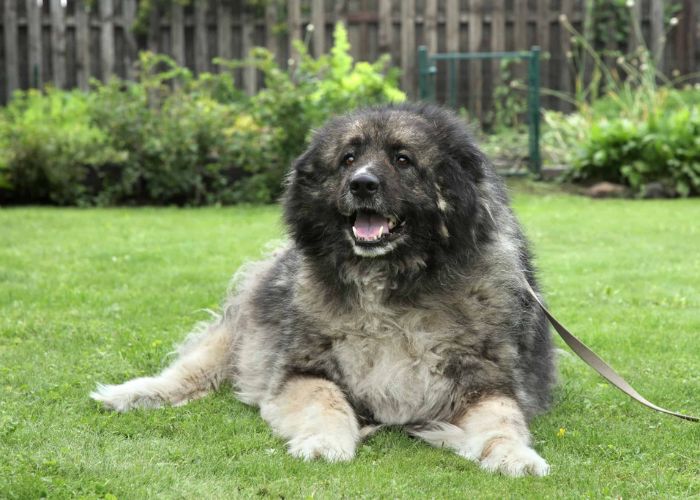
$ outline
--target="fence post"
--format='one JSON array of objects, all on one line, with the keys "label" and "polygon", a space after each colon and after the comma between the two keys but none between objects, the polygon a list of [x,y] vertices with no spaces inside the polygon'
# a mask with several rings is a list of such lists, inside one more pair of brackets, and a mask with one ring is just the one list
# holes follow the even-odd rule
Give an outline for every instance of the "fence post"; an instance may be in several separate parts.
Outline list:
[{"label": "fence post", "polygon": [[529,97],[528,101],[529,115],[529,152],[531,167],[532,171],[539,177],[541,170],[540,140],[540,52],[540,47],[533,45],[528,62],[528,83]]},{"label": "fence post", "polygon": [[436,68],[431,65],[428,53],[428,48],[422,44],[418,49],[418,66],[419,88],[418,96],[420,100],[435,101],[435,85],[434,76],[436,73]]},{"label": "fence post", "polygon": [[427,47],[423,45],[418,47],[418,62],[419,84],[419,90],[418,95],[419,99],[423,100],[427,99],[427,94],[428,62]]}]

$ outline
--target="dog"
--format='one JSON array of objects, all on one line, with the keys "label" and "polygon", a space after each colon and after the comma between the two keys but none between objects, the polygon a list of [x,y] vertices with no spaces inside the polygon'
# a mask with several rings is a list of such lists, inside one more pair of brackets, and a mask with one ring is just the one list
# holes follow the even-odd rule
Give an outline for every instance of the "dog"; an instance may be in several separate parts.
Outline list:
[{"label": "dog", "polygon": [[289,453],[305,460],[351,461],[361,439],[383,426],[401,426],[410,434],[476,462],[485,469],[511,476],[546,475],[550,466],[532,449],[528,421],[549,406],[555,375],[551,337],[542,311],[526,288],[537,288],[528,244],[510,208],[505,188],[459,117],[442,107],[424,104],[403,104],[359,110],[333,119],[313,135],[309,148],[291,165],[282,202],[290,242],[264,261],[249,265],[237,274],[236,284],[219,317],[191,335],[179,348],[177,359],[159,375],[134,379],[120,385],[99,385],[91,397],[115,411],[184,404],[230,382],[242,402],[256,406],[276,434],[287,440]]}]

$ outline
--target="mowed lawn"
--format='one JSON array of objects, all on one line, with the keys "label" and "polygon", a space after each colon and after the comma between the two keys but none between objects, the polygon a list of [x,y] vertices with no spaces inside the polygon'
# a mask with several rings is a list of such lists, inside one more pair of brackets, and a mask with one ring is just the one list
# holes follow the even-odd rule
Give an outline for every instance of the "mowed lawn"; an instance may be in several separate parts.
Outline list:
[{"label": "mowed lawn", "polygon": [[[182,407],[118,414],[103,411],[87,395],[97,382],[115,383],[157,371],[167,364],[172,348],[196,322],[207,318],[205,310],[218,308],[233,272],[245,261],[261,255],[267,242],[284,235],[276,206],[193,209],[84,209],[0,208],[0,498],[72,497],[133,498],[227,498],[248,497],[303,498],[376,497],[454,498],[551,497],[700,497],[700,425],[657,414],[626,398],[565,349],[559,358],[561,378],[553,410],[532,423],[535,447],[553,467],[547,478],[511,479],[482,472],[475,464],[412,439],[395,429],[380,432],[359,446],[356,460],[350,464],[304,463],[286,455],[283,441],[273,436],[255,410],[236,401],[229,389]],[[652,401],[672,409],[700,415],[700,201],[598,201],[562,194],[519,194],[515,188],[515,208],[534,246],[542,283],[553,312]]]}]

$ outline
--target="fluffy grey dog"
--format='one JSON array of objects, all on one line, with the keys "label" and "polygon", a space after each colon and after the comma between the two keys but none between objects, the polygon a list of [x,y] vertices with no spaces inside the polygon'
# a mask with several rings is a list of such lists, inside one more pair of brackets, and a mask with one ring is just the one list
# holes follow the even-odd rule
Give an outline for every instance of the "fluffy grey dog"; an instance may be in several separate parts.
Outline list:
[{"label": "fluffy grey dog", "polygon": [[257,407],[276,433],[288,440],[289,453],[304,459],[351,460],[360,439],[382,425],[398,425],[433,445],[449,448],[489,470],[514,476],[547,474],[549,465],[531,448],[527,420],[548,407],[554,376],[552,344],[542,311],[527,292],[526,282],[536,289],[527,244],[509,207],[504,187],[458,117],[441,108],[424,105],[404,105],[362,110],[329,121],[289,172],[283,211],[292,242],[269,259],[246,268],[221,317],[183,343],[176,361],[157,376],[140,378],[118,385],[99,386],[91,396],[113,410],[184,404],[230,381],[242,401]]}]

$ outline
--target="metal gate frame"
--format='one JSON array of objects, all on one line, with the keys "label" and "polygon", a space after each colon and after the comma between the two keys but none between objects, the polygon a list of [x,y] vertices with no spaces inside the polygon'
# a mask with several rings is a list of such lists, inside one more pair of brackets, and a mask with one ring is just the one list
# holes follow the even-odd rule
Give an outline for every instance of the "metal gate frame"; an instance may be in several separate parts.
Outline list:
[{"label": "metal gate frame", "polygon": [[529,160],[531,172],[538,176],[541,172],[540,129],[540,47],[534,45],[530,51],[506,52],[476,52],[468,53],[454,52],[429,54],[426,46],[420,46],[418,50],[419,94],[420,100],[435,101],[435,93],[437,69],[435,63],[439,61],[448,61],[448,102],[452,107],[456,107],[457,74],[456,61],[463,60],[503,59],[504,58],[526,60],[528,64],[528,93],[527,106],[529,149]]}]

